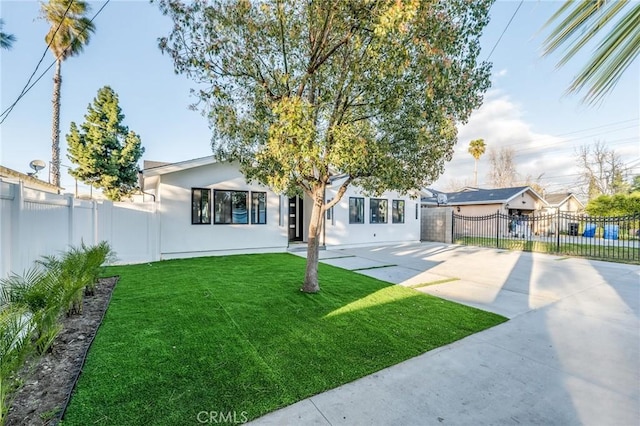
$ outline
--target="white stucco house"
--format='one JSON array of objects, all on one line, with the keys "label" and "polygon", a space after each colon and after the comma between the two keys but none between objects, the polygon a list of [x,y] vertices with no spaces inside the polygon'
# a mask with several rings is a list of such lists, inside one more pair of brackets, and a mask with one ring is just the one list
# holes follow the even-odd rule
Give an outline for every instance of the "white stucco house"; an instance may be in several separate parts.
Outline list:
[{"label": "white stucco house", "polygon": [[[175,163],[145,162],[141,185],[143,191],[155,200],[159,224],[159,246],[161,259],[236,253],[251,253],[285,251],[296,244],[306,242],[311,211],[311,203],[308,197],[286,197],[261,184],[248,182],[240,171],[237,163],[219,162],[211,156]],[[326,248],[405,242],[417,242],[420,238],[420,200],[391,191],[376,197],[366,197],[358,187],[351,186],[337,205],[326,212],[320,242]],[[334,198],[342,181],[338,178],[326,191],[326,201]]]}]

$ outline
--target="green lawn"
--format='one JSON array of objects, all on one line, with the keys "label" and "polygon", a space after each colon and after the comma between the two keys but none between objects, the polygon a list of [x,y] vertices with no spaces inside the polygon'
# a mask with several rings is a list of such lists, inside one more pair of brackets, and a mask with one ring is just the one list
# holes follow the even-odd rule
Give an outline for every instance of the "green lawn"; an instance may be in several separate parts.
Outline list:
[{"label": "green lawn", "polygon": [[467,236],[455,238],[453,242],[455,244],[471,245],[504,249],[536,252],[563,255],[583,257],[596,260],[603,260],[612,262],[638,264],[640,261],[640,249],[633,247],[631,242],[622,241],[609,244],[602,244],[598,242],[594,242],[590,244],[583,244],[561,241],[560,246],[554,241],[542,241],[521,239],[501,238],[497,247],[496,238]]},{"label": "green lawn", "polygon": [[65,416],[64,425],[156,425],[197,424],[198,412],[236,413],[251,419],[315,394],[338,386],[505,321],[503,317],[425,295],[413,289],[397,286],[328,265],[320,265],[321,294],[309,295],[299,291],[306,260],[289,254],[268,254],[188,259],[110,268],[106,273],[120,275],[108,312],[91,349],[82,375]]}]

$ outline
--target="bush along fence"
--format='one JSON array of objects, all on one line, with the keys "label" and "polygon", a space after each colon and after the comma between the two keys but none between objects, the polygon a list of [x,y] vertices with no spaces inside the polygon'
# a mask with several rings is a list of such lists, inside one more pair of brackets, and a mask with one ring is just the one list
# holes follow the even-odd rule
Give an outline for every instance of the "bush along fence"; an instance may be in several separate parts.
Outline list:
[{"label": "bush along fence", "polygon": [[521,215],[509,215],[498,211],[493,214],[481,216],[464,216],[453,213],[452,228],[452,242],[458,244],[550,253],[629,263],[640,263],[640,214],[618,217],[597,217],[564,213]]},{"label": "bush along fence", "polygon": [[93,294],[102,265],[114,259],[114,254],[107,242],[101,242],[93,246],[87,246],[81,243],[80,247],[72,247],[58,256],[45,256],[22,275],[13,274],[6,278],[0,280],[0,360],[0,425],[4,424],[10,404],[11,396],[19,387],[20,381],[19,373],[26,359],[41,356],[49,351],[58,333],[62,330],[61,319],[63,315],[78,315],[82,313],[83,296]]}]

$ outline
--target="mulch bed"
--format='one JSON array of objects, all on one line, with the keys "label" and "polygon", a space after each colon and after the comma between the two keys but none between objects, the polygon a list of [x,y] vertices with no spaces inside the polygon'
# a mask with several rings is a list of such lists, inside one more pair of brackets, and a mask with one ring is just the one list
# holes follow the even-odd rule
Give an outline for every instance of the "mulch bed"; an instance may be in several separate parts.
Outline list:
[{"label": "mulch bed", "polygon": [[94,295],[84,297],[82,314],[63,318],[63,329],[56,338],[49,353],[39,358],[28,360],[21,374],[25,384],[14,395],[6,420],[6,425],[48,425],[57,423],[84,363],[84,358],[106,311],[113,290],[119,277],[102,278],[98,283]]}]

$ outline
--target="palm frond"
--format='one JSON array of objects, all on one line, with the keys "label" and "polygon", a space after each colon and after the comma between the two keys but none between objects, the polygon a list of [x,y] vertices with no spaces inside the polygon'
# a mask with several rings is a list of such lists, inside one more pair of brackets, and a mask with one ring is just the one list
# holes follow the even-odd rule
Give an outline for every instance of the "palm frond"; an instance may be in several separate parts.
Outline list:
[{"label": "palm frond", "polygon": [[598,45],[592,57],[574,79],[566,91],[570,93],[588,89],[583,101],[589,103],[594,103],[602,100],[615,86],[624,72],[637,57],[640,50],[640,3],[634,3],[621,19],[616,21],[617,17],[630,5],[628,0],[613,1],[609,0],[582,0],[580,1],[566,1],[546,23],[545,28],[555,22],[560,21],[553,29],[543,44],[543,55],[549,55],[564,46],[564,53],[557,65],[559,68],[567,63],[608,27],[612,26],[610,31]]},{"label": "palm frond", "polygon": [[42,13],[45,19],[51,23],[51,27],[44,40],[49,44],[54,56],[60,60],[64,60],[69,57],[79,54],[88,43],[91,35],[95,30],[95,25],[88,18],[84,16],[90,9],[89,5],[84,1],[76,0],[52,0],[42,4]]}]

